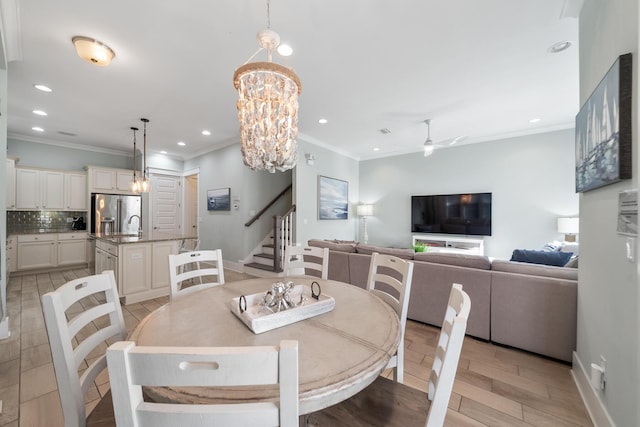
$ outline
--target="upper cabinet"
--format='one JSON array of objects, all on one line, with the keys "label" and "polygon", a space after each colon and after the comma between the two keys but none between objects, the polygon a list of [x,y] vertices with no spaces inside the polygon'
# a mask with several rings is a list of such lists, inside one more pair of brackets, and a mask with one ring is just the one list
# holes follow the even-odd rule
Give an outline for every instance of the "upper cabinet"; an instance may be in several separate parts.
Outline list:
[{"label": "upper cabinet", "polygon": [[80,172],[71,172],[15,167],[16,199],[15,208],[23,210],[61,210],[83,211],[88,209],[86,201],[86,175]]},{"label": "upper cabinet", "polygon": [[6,161],[6,210],[12,210],[16,208],[16,178],[15,163],[15,159],[11,158],[7,158]]},{"label": "upper cabinet", "polygon": [[120,194],[133,194],[131,191],[131,184],[133,180],[133,173],[131,170],[88,167],[90,181],[89,188],[91,193],[97,193],[106,192]]},{"label": "upper cabinet", "polygon": [[87,176],[83,173],[77,173],[65,172],[65,189],[64,193],[65,199],[65,209],[76,211],[87,210]]}]

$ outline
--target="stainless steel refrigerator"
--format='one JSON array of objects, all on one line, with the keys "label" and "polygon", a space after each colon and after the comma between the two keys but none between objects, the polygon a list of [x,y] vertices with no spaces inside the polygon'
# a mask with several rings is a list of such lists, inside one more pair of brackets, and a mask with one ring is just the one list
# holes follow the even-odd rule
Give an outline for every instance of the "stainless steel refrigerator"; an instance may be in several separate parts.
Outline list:
[{"label": "stainless steel refrigerator", "polygon": [[91,229],[92,233],[107,235],[114,234],[136,234],[138,230],[143,228],[141,220],[142,209],[141,196],[135,195],[126,195],[104,194],[93,193],[91,199],[91,216],[92,214]]}]

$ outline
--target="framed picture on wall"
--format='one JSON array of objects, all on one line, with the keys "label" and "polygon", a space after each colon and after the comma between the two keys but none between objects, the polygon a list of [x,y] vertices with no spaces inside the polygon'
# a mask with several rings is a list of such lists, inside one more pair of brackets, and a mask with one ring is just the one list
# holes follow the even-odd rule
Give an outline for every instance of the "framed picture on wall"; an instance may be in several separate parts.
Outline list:
[{"label": "framed picture on wall", "polygon": [[222,189],[207,190],[207,211],[230,211],[230,205],[231,207],[230,198],[230,188],[220,188]]},{"label": "framed picture on wall", "polygon": [[344,220],[348,219],[348,182],[324,176],[318,175],[318,218],[321,220]]},{"label": "framed picture on wall", "polygon": [[632,53],[620,55],[580,110],[576,117],[575,135],[576,141],[576,161],[575,172],[576,192],[585,192],[632,177],[631,169],[632,165]]}]

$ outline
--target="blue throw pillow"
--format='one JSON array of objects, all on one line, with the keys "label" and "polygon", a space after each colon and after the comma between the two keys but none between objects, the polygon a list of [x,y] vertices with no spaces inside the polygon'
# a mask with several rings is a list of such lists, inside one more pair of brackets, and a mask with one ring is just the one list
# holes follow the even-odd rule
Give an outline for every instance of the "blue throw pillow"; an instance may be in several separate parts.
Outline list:
[{"label": "blue throw pillow", "polygon": [[512,254],[511,261],[514,261],[563,267],[568,262],[573,254],[569,252],[553,252],[533,250],[515,249]]}]

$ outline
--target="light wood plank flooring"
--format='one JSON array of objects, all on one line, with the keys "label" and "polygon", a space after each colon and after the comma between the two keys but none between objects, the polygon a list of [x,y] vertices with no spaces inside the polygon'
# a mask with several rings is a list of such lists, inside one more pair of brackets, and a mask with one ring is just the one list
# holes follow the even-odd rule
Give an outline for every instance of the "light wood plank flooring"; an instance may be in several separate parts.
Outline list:
[{"label": "light wood plank flooring", "polygon": [[[570,366],[512,349],[508,349],[466,337],[445,425],[456,426],[592,426],[570,374]],[[9,281],[7,301],[12,336],[0,342],[0,399],[2,403],[0,426],[23,427],[55,427],[64,425],[39,296],[54,289],[72,279],[89,275],[87,268],[64,271],[11,277]],[[424,390],[438,332],[437,328],[408,320],[405,341],[405,384]],[[169,301],[166,297],[122,307],[128,332],[132,330],[141,319],[156,308]],[[91,390],[86,400],[87,408],[92,409],[100,398],[109,388],[107,372],[98,377],[95,388]],[[225,269],[225,280],[229,282],[252,276]]]}]

